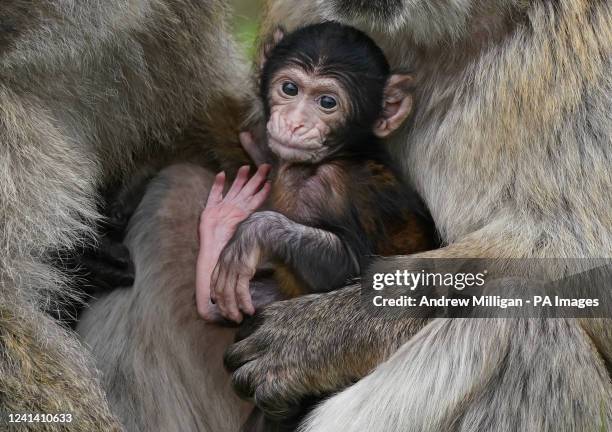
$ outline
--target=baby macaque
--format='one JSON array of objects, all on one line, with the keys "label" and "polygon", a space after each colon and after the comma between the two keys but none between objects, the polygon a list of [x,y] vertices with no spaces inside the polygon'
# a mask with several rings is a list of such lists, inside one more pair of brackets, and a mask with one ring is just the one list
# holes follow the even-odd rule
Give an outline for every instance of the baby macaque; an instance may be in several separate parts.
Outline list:
[{"label": "baby macaque", "polygon": [[[249,286],[259,264],[265,261],[272,263],[281,293],[287,297],[339,289],[351,278],[356,277],[375,255],[408,254],[433,248],[432,226],[419,200],[399,178],[381,139],[398,129],[409,115],[412,107],[411,75],[392,74],[382,50],[364,32],[338,23],[328,22],[304,27],[286,35],[279,31],[275,32],[275,44],[267,50],[260,77],[260,91],[267,123],[267,145],[274,157],[270,184],[264,180],[271,168],[266,164],[247,182],[247,169],[242,168],[225,197],[220,196],[224,178],[219,174],[201,221],[201,235],[205,244],[200,251],[197,294],[198,309],[205,319],[215,320],[210,298],[228,320],[240,322],[244,313],[251,315],[255,312]],[[244,147],[253,154],[263,153],[248,133],[240,135]],[[254,211],[264,202],[269,192],[265,211]]]}]

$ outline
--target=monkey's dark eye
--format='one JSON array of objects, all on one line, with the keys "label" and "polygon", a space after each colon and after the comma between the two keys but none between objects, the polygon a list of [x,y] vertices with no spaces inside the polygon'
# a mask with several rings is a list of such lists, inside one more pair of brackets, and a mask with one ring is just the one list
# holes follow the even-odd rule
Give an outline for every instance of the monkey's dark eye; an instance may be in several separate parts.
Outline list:
[{"label": "monkey's dark eye", "polygon": [[320,106],[325,109],[330,109],[335,108],[337,104],[336,99],[330,96],[322,96],[319,101]]},{"label": "monkey's dark eye", "polygon": [[298,94],[298,86],[291,82],[284,82],[282,85],[282,90],[285,94],[290,96],[294,96]]}]

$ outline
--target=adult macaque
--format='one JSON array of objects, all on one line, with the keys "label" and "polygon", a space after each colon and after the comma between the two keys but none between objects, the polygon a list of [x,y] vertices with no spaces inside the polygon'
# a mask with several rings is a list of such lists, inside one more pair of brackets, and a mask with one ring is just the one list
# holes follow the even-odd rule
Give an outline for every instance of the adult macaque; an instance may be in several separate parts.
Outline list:
[{"label": "adult macaque", "polygon": [[[241,321],[243,312],[251,316],[255,311],[250,299],[249,284],[259,263],[267,259],[274,263],[281,292],[287,296],[338,289],[368,265],[373,256],[402,252],[412,253],[433,248],[431,230],[418,199],[399,179],[380,139],[393,133],[410,114],[412,106],[410,75],[392,74],[383,53],[369,37],[360,31],[338,23],[329,22],[305,27],[283,36],[279,29],[275,33],[276,45],[269,50],[259,81],[267,128],[267,143],[276,159],[269,210],[255,212],[242,222],[221,254],[211,282],[211,298],[216,301],[223,315],[234,321]],[[199,310],[207,317],[208,292],[204,277],[197,294]],[[232,198],[237,187],[245,183],[246,172],[241,170],[236,183],[228,193]],[[206,241],[205,248],[220,249]]]},{"label": "adult macaque", "polygon": [[[267,4],[265,35],[280,23],[290,29],[330,17],[363,26],[383,48],[392,67],[414,69],[416,110],[410,127],[398,132],[389,144],[392,156],[402,162],[403,172],[425,200],[446,247],[428,256],[521,257],[595,257],[612,256],[609,195],[612,184],[609,176],[612,88],[610,81],[612,6],[606,1],[495,0],[491,1],[306,1],[270,0]],[[609,321],[541,320],[389,320],[373,317],[360,307],[358,288],[350,287],[329,293],[305,296],[267,306],[255,319],[255,331],[231,348],[227,357],[236,387],[270,415],[283,416],[300,401],[315,395],[337,393],[315,410],[301,429],[308,432],[345,431],[469,432],[494,430],[539,432],[601,430],[612,423],[612,386],[610,379],[612,333]],[[194,278],[177,263],[195,265],[197,218],[204,204],[191,199],[206,186],[194,182],[192,177],[212,179],[213,175],[176,168],[163,174],[149,191],[128,236],[137,267],[134,289],[117,291],[92,306],[83,317],[81,332],[96,354],[113,407],[135,423],[131,430],[174,430],[188,431],[236,429],[233,413],[248,413],[231,395],[217,369],[223,344],[216,344],[222,328],[198,322],[193,300]],[[397,266],[409,267],[411,259],[403,257]]]},{"label": "adult macaque", "polygon": [[[109,183],[131,177],[135,169],[150,159],[161,161],[158,166],[180,158],[195,160],[194,154],[204,155],[215,169],[220,169],[215,162],[225,154],[232,157],[241,153],[237,138],[247,90],[242,83],[248,79],[246,66],[232,38],[226,18],[229,11],[226,2],[219,0],[158,0],[52,1],[2,0],[0,10],[0,430],[55,431],[59,430],[116,431],[123,429],[109,409],[87,350],[68,332],[48,316],[47,311],[64,310],[63,303],[74,295],[74,281],[52,257],[70,254],[77,246],[96,243],[96,223],[102,219],[97,209],[100,188]],[[72,423],[8,423],[8,414],[72,414]]]},{"label": "adult macaque", "polygon": [[[610,80],[612,52],[612,6],[610,2],[574,1],[386,1],[354,2],[342,0],[293,2],[278,0],[268,2],[267,26],[282,24],[290,28],[326,18],[357,24],[370,31],[395,67],[411,66],[415,72],[416,110],[412,127],[391,141],[392,154],[402,162],[404,173],[426,202],[446,247],[416,257],[583,258],[612,257],[610,189],[612,87]],[[609,320],[510,320],[388,320],[371,316],[360,308],[359,287],[349,287],[335,292],[278,302],[265,308],[250,333],[245,327],[242,340],[228,350],[227,361],[237,388],[270,415],[283,416],[302,399],[347,388],[320,405],[300,429],[307,432],[346,431],[562,431],[606,429],[612,422],[612,385],[609,366],[612,361],[612,329]],[[372,271],[381,272],[411,268],[411,256],[377,262]],[[548,270],[570,275],[577,269],[560,267]],[[540,276],[525,267],[523,277]]]}]

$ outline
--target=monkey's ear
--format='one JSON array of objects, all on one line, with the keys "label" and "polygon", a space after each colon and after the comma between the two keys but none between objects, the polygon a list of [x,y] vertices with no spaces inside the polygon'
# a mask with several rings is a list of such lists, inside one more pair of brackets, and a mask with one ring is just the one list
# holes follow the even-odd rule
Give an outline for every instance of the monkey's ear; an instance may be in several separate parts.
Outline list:
[{"label": "monkey's ear", "polygon": [[285,34],[285,29],[281,26],[277,26],[270,36],[268,38],[264,44],[261,50],[259,62],[260,68],[262,68],[269,57],[272,51],[277,44],[284,38]]},{"label": "monkey's ear", "polygon": [[376,123],[374,129],[375,135],[381,138],[386,137],[399,128],[412,111],[413,100],[412,91],[414,78],[410,75],[400,74],[394,74],[388,79],[384,94],[384,100],[383,115]]}]

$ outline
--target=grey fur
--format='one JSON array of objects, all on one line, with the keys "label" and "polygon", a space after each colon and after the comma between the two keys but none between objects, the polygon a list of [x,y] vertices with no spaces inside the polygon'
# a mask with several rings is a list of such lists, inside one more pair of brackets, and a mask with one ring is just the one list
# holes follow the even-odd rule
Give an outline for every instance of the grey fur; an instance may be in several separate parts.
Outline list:
[{"label": "grey fur", "polygon": [[224,350],[233,339],[235,331],[230,328],[207,324],[197,316],[195,305],[195,262],[198,248],[197,223],[215,175],[195,166],[177,165],[165,170],[153,181],[130,223],[126,242],[134,259],[136,278],[133,288],[113,292],[94,303],[78,325],[77,331],[90,348],[104,377],[103,385],[108,394],[111,408],[120,418],[128,431],[190,431],[213,432],[236,431],[247,416],[250,405],[240,401],[232,391],[227,373],[223,372],[222,359]]},{"label": "grey fur", "polygon": [[[69,248],[77,243],[94,241],[93,223],[99,216],[95,210],[96,188],[112,177],[122,177],[147,158],[170,153],[180,137],[197,117],[201,126],[217,122],[215,113],[223,110],[216,103],[227,104],[244,96],[238,84],[244,81],[246,71],[227,29],[225,2],[218,0],[120,0],[96,1],[54,0],[41,2],[5,0],[0,10],[0,311],[0,364],[3,393],[2,412],[37,412],[73,410],[75,417],[92,417],[90,427],[108,430],[117,426],[111,419],[83,350],[79,350],[73,337],[58,328],[43,329],[55,325],[44,317],[41,310],[52,308],[54,299],[72,295],[63,276],[46,264],[45,256],[50,249]],[[28,372],[32,364],[39,366],[47,382],[56,382],[58,374],[66,378],[66,386],[61,389],[35,382]],[[32,329],[23,345],[9,343],[25,328]],[[87,404],[81,393],[89,387],[93,402]],[[55,430],[59,425],[36,425],[39,430]],[[215,111],[208,111],[209,104],[215,104]]]}]

